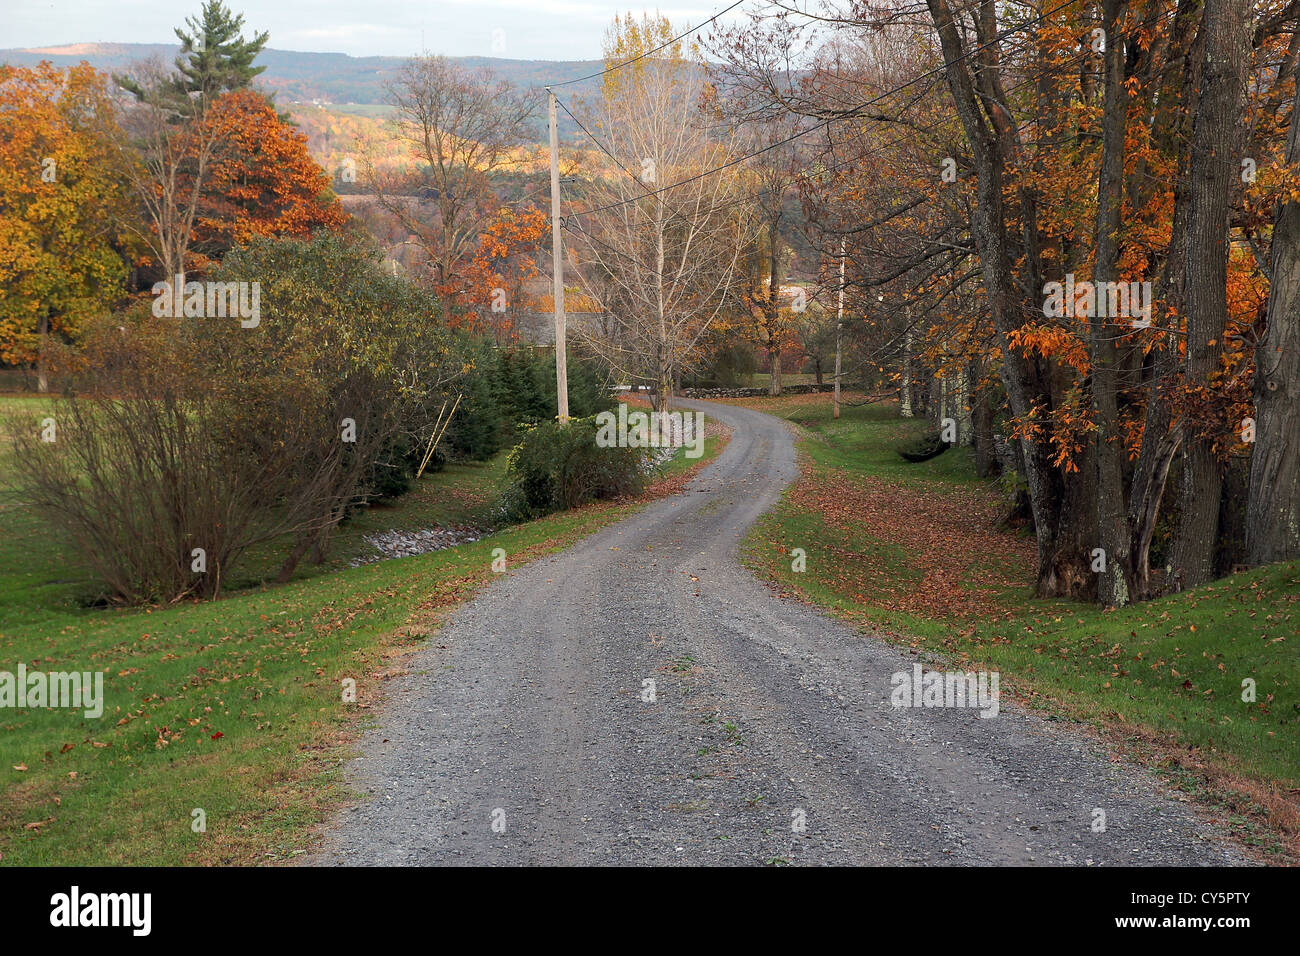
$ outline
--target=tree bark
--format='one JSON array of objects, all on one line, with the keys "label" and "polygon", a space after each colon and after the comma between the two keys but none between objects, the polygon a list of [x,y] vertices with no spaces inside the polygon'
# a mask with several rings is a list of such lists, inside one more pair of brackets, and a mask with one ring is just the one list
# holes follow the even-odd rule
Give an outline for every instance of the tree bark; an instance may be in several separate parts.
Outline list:
[{"label": "tree bark", "polygon": [[[1300,202],[1283,202],[1275,217],[1271,255],[1271,281],[1265,333],[1256,348],[1254,389],[1256,436],[1251,463],[1246,520],[1247,560],[1254,565],[1300,558]],[[1300,161],[1300,87],[1298,83],[1285,158],[1290,165]]]},{"label": "tree bark", "polygon": [[[1125,452],[1119,427],[1118,391],[1119,337],[1126,332],[1127,318],[1107,316],[1099,297],[1091,322],[1092,399],[1095,425],[1094,454],[1097,469],[1096,504],[1098,540],[1104,556],[1097,584],[1099,602],[1105,607],[1123,607],[1133,599],[1134,584],[1131,562],[1131,536],[1124,493],[1123,458]],[[1118,239],[1122,209],[1124,158],[1128,103],[1123,84],[1123,48],[1118,27],[1127,0],[1103,0],[1103,24],[1106,40],[1104,49],[1103,142],[1098,184],[1097,255],[1094,277],[1098,283],[1118,282],[1120,249]]]},{"label": "tree bark", "polygon": [[[974,443],[976,471],[981,478],[987,478],[996,474],[999,466],[996,450],[993,428],[994,410],[989,388],[978,387],[972,398],[971,418]],[[973,363],[971,380],[977,383],[982,379],[982,370],[978,363]]]},{"label": "tree bark", "polygon": [[904,418],[912,418],[914,414],[912,396],[913,385],[912,380],[912,332],[910,327],[904,332],[904,343],[902,381],[900,392],[900,415]]},{"label": "tree bark", "polygon": [[[1203,63],[1204,36],[1199,27],[1202,0],[1179,0],[1171,37],[1171,63],[1182,63],[1182,70],[1170,69],[1156,99],[1157,114],[1152,126],[1165,132],[1160,144],[1161,151],[1176,153],[1178,160],[1171,234],[1155,296],[1159,311],[1154,325],[1159,331],[1172,327],[1184,312],[1187,230],[1191,127],[1199,102],[1200,73]],[[1136,591],[1146,599],[1157,591],[1151,579],[1150,551],[1171,465],[1182,444],[1182,424],[1174,421],[1172,382],[1177,371],[1177,346],[1168,332],[1153,351],[1148,377],[1142,445],[1130,488],[1129,515],[1134,537],[1132,549]]]},{"label": "tree bark", "polygon": [[[1004,121],[1011,115],[995,89],[982,89],[977,96],[968,61],[969,52],[946,0],[926,0],[943,52],[946,79],[971,150],[972,162],[977,175],[976,204],[970,217],[971,233],[979,254],[990,311],[999,336],[1002,354],[1001,373],[1013,416],[1026,422],[1042,394],[1041,382],[1030,361],[1008,344],[1007,335],[1025,323],[1028,312],[1012,272],[1004,204],[1006,152],[1016,132]],[[1046,443],[1020,439],[1038,552],[1038,593],[1054,595],[1059,576],[1052,569],[1057,550],[1055,540],[1059,503],[1055,493],[1059,487]],[[982,55],[981,77],[996,73],[996,38],[990,37]],[[987,108],[990,117],[1004,119],[998,136],[984,115]]]},{"label": "tree bark", "polygon": [[38,392],[43,393],[48,392],[48,381],[46,361],[47,344],[49,332],[49,319],[47,315],[41,315],[38,320],[38,336],[36,360],[35,364],[36,368],[37,386]]},{"label": "tree bark", "polygon": [[784,341],[781,335],[780,295],[781,281],[781,235],[779,230],[780,208],[778,204],[775,215],[768,221],[768,289],[763,308],[767,325],[770,380],[769,385],[769,396],[780,396],[782,389],[782,366],[780,353]]},{"label": "tree bark", "polygon": [[[1211,389],[1218,371],[1228,314],[1226,296],[1229,217],[1241,135],[1241,115],[1249,46],[1253,30],[1253,5],[1247,0],[1207,0],[1204,15],[1205,45],[1200,96],[1192,140],[1186,254],[1186,303],[1187,333],[1185,383],[1189,388]],[[1203,584],[1213,578],[1213,552],[1218,530],[1219,501],[1222,487],[1222,465],[1215,446],[1224,436],[1214,434],[1214,423],[1205,423],[1194,431],[1189,428],[1184,448],[1180,504],[1181,518],[1173,554],[1173,573],[1167,587],[1174,590]]]}]

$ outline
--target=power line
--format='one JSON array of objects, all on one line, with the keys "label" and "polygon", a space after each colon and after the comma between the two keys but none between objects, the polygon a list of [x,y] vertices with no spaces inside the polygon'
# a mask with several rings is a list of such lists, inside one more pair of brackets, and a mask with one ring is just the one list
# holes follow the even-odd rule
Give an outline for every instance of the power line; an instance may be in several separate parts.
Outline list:
[{"label": "power line", "polygon": [[581,121],[557,95],[555,101],[597,147],[602,152],[607,156],[625,173],[645,191],[647,195],[652,196],[657,200],[662,208],[676,218],[680,218],[689,225],[689,221],[679,212],[671,207],[655,192],[650,190],[643,180],[626,167]]},{"label": "power line", "polygon": [[[949,123],[955,122],[955,118],[949,117],[923,127],[911,129],[910,133],[877,145],[836,163],[823,167],[822,172],[830,172],[859,162],[871,155],[906,141],[913,135],[926,133]],[[577,217],[585,215],[590,211],[572,212],[561,220],[562,227],[572,233],[581,235],[619,256],[627,258],[628,254],[615,248],[585,229]],[[581,122],[557,96],[556,101],[573,119],[594,144],[642,187],[649,196],[656,194],[618,160]],[[1089,51],[1085,49],[1062,63],[1055,63],[1036,74],[1027,77],[1005,90],[1008,94],[1089,55]],[[722,203],[712,208],[713,212],[751,201],[758,193],[744,195]],[[650,266],[642,265],[643,269],[662,278],[668,278]],[[656,196],[661,205],[680,218],[680,213],[671,210],[664,201]]]},{"label": "power line", "polygon": [[[956,121],[956,117],[948,117],[925,126],[911,129],[910,133],[886,142],[841,161],[821,168],[820,173],[828,173],[858,162],[879,151],[901,143],[916,135],[926,133]],[[660,192],[691,181],[690,179],[665,187],[661,190],[651,190],[614,155],[578,118],[557,96],[558,103],[600,151],[610,158],[615,164],[640,185],[647,195],[656,196]],[[1008,88],[1005,93],[1009,94],[1026,85],[1063,68],[1090,55],[1090,51],[1086,48],[1062,63],[1053,63],[1040,72],[1021,81]],[[759,195],[761,191],[744,195],[714,207],[715,211],[750,201]],[[589,210],[572,212],[569,216],[577,216],[613,208],[636,200],[625,200]],[[797,134],[782,142],[771,144],[763,149],[772,148],[813,131],[819,127],[814,126]],[[853,114],[846,114],[836,117],[832,117],[818,125],[821,126],[848,118]],[[878,100],[906,88],[907,83],[895,89],[881,94]],[[746,157],[741,157],[737,162],[759,154],[765,150],[760,150]],[[1041,17],[1049,16],[1060,7],[1042,13]],[[1007,37],[1015,30],[999,34],[999,39]],[[693,178],[699,178],[717,170],[709,170]],[[683,218],[681,212],[673,211],[674,217]],[[669,210],[668,205],[660,198],[660,205]],[[859,111],[865,107],[856,107],[854,112]],[[924,77],[916,77],[911,84]],[[1164,19],[1170,18],[1167,14],[1160,17]]]},{"label": "power line", "polygon": [[[1073,4],[1076,0],[1065,0],[1061,4],[1042,13],[1020,26],[1003,31],[987,42],[971,48],[952,63],[945,61],[942,65],[929,70],[841,115],[826,119],[806,129],[731,160],[717,167],[649,192],[658,193],[679,187],[732,167],[837,122],[853,118],[868,108],[897,93],[925,79],[942,73],[959,61],[974,55],[1014,34],[1022,32],[1057,12]],[[625,205],[637,200],[629,199],[581,211],[573,215],[585,215]]]},{"label": "power line", "polygon": [[549,84],[545,87],[548,91],[556,88],[573,84],[600,77],[637,62],[673,45],[734,9],[742,5],[745,0],[738,0],[706,20],[659,46],[638,55],[597,72],[566,81]]},{"label": "power line", "polygon": [[[884,98],[899,92],[927,77],[947,68],[948,64],[920,75],[841,116],[830,118],[796,134],[715,168],[660,189],[651,189],[619,160],[581,121],[561,100],[555,99],[598,149],[608,157],[643,189],[646,195],[655,197],[659,204],[674,217],[684,218],[658,195],[669,189],[692,182],[796,139],[839,120],[847,119]],[[918,134],[924,134],[953,122],[954,118],[948,117],[922,127],[912,129],[898,137],[822,168],[823,174],[860,162],[870,155],[899,144]],[[562,223],[563,227],[581,235],[619,256],[625,255],[584,228],[576,217],[637,202],[638,197],[571,213]],[[1065,61],[1051,64],[1041,71],[1023,79],[1004,91],[1010,93],[1089,56],[1086,48]],[[963,59],[993,43],[1009,37],[1060,10],[1067,3],[1047,11],[1022,26],[1002,32],[992,41],[963,54]],[[742,196],[713,207],[715,211],[750,201],[757,193]],[[1152,332],[1182,335],[1178,330],[1147,326]],[[1126,338],[1140,330],[1127,330],[1114,338]],[[645,267],[650,273],[663,276],[654,269]],[[1169,19],[1167,14],[1158,19]]]},{"label": "power line", "polygon": [[[896,138],[885,141],[839,161],[820,167],[819,173],[826,174],[861,162],[872,155],[906,142],[919,135],[931,132],[943,126],[957,122],[956,116],[949,116],[922,127],[910,127],[908,131]],[[1086,49],[1062,62],[1055,63],[1007,88],[1005,92],[1009,94],[1090,55]],[[613,160],[625,172],[639,183],[648,195],[656,195],[657,191],[651,190],[616,158],[561,102],[562,106],[599,149]],[[752,201],[761,191],[745,194],[712,207],[714,212]],[[618,206],[624,203],[614,203],[609,205],[589,210],[571,212],[566,219]],[[584,229],[579,230],[587,235],[592,235]],[[625,204],[636,200],[625,200]],[[668,208],[662,199],[661,204]]]}]

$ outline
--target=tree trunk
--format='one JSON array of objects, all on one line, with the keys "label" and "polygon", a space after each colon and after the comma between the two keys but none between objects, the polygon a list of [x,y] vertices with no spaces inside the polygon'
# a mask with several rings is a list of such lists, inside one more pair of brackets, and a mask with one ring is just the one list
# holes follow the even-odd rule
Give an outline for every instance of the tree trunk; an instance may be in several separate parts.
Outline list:
[{"label": "tree trunk", "polygon": [[1144,439],[1142,454],[1135,472],[1130,497],[1129,519],[1133,537],[1131,551],[1134,575],[1134,592],[1140,599],[1152,596],[1149,559],[1150,549],[1170,467],[1182,440],[1181,428],[1170,428],[1168,403],[1160,402],[1156,408],[1149,408],[1144,427],[1159,429],[1160,439],[1149,443]]},{"label": "tree trunk", "polygon": [[[1246,526],[1247,560],[1254,565],[1300,558],[1300,202],[1283,202],[1276,215],[1272,240],[1270,293],[1265,334],[1256,347],[1254,391],[1256,427],[1247,503]],[[1300,160],[1300,85],[1298,85],[1286,153],[1288,164]]]},{"label": "tree trunk", "polygon": [[1059,478],[1053,475],[1054,526],[1037,535],[1041,546],[1046,541],[1048,549],[1045,565],[1040,571],[1038,589],[1039,595],[1066,597],[1077,600],[1095,601],[1098,593],[1098,574],[1094,572],[1092,552],[1098,546],[1097,525],[1097,472],[1095,449],[1090,443],[1077,456],[1078,471]]},{"label": "tree trunk", "polygon": [[[1201,0],[1179,0],[1171,37],[1171,63],[1182,62],[1182,70],[1170,70],[1156,100],[1155,128],[1166,131],[1159,150],[1176,152],[1178,160],[1171,234],[1155,295],[1159,310],[1155,323],[1157,329],[1170,328],[1184,312],[1191,127],[1199,104],[1200,71],[1203,64],[1204,37],[1198,26],[1201,16]],[[1182,425],[1174,422],[1171,384],[1177,371],[1178,352],[1170,334],[1153,351],[1147,382],[1143,439],[1130,490],[1129,516],[1133,534],[1132,556],[1137,594],[1146,599],[1157,591],[1151,579],[1150,551],[1172,461],[1179,451],[1183,437]]]},{"label": "tree trunk", "polygon": [[48,390],[48,382],[46,362],[46,357],[49,328],[49,319],[47,315],[41,315],[38,321],[38,337],[36,361],[37,391],[45,394]]},{"label": "tree trunk", "polygon": [[[1186,255],[1186,309],[1187,325],[1185,383],[1190,388],[1211,388],[1220,364],[1227,318],[1226,286],[1230,203],[1236,175],[1244,83],[1253,24],[1253,7],[1249,0],[1207,0],[1204,15],[1205,45],[1200,96],[1192,140]],[[1222,486],[1222,465],[1215,450],[1215,423],[1205,423],[1195,430],[1189,429],[1184,446],[1182,486],[1180,490],[1181,521],[1173,555],[1173,573],[1167,585],[1174,590],[1198,585],[1213,579],[1213,553],[1218,531],[1219,502]]]},{"label": "tree trunk", "polygon": [[[979,388],[973,396],[971,417],[977,474],[982,478],[992,477],[998,471],[998,461],[993,429],[994,411],[990,390],[986,388]],[[978,368],[971,376],[972,380],[978,382],[983,377]]]},{"label": "tree trunk", "polygon": [[[1123,607],[1133,599],[1134,583],[1131,562],[1131,533],[1128,521],[1123,475],[1124,446],[1120,429],[1118,402],[1119,338],[1126,330],[1127,317],[1110,317],[1099,299],[1090,323],[1092,334],[1092,394],[1095,426],[1094,455],[1097,469],[1096,510],[1099,544],[1103,552],[1097,585],[1099,602],[1105,607]],[[1103,28],[1105,32],[1103,115],[1103,144],[1098,183],[1097,258],[1094,274],[1097,283],[1118,282],[1120,250],[1118,242],[1123,194],[1124,149],[1128,104],[1123,85],[1123,45],[1117,28],[1126,0],[1103,0]]]},{"label": "tree trunk", "polygon": [[653,407],[655,411],[664,412],[668,409],[673,392],[672,370],[668,364],[666,356],[661,354],[658,371],[655,397],[654,395]]},{"label": "tree trunk", "polygon": [[767,297],[763,307],[767,324],[770,379],[769,392],[770,396],[779,396],[782,390],[781,373],[781,350],[783,343],[781,332],[780,297],[781,277],[781,235],[778,227],[780,212],[778,205],[777,214],[768,222],[768,248],[769,252]]},{"label": "tree trunk", "polygon": [[912,398],[912,333],[910,327],[904,332],[904,342],[902,384],[900,391],[900,415],[904,418],[912,418],[914,414]]}]

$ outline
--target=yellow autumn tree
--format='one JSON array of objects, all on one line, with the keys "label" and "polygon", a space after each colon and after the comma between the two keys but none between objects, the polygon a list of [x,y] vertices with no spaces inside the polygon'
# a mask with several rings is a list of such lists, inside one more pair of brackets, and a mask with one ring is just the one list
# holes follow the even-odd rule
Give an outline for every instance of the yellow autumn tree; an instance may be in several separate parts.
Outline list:
[{"label": "yellow autumn tree", "polygon": [[106,78],[84,63],[62,71],[45,62],[33,68],[0,67],[0,113],[7,117],[0,136],[0,362],[35,365],[40,389],[46,389],[46,359],[51,339],[72,340],[88,318],[104,311],[123,295],[127,269],[119,250],[124,244],[116,228],[124,198],[111,167],[116,127]]}]

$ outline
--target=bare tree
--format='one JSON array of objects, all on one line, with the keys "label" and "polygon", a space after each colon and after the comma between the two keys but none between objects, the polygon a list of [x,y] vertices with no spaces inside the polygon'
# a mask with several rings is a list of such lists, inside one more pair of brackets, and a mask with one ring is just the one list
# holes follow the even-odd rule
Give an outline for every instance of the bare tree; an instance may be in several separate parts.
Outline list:
[{"label": "bare tree", "polygon": [[398,219],[427,254],[437,292],[446,307],[463,291],[457,280],[461,267],[472,254],[480,232],[502,205],[493,188],[493,175],[519,165],[522,147],[533,139],[529,123],[534,107],[531,96],[487,69],[472,69],[441,56],[425,55],[409,59],[386,89],[397,112],[394,122],[398,139],[407,145],[410,156],[426,168],[412,198],[412,179],[380,160],[373,149],[363,152],[362,177],[380,205]]},{"label": "bare tree", "polygon": [[122,225],[142,241],[167,281],[184,274],[194,224],[200,206],[205,179],[223,144],[215,126],[207,122],[209,99],[206,93],[196,93],[181,101],[173,90],[174,74],[157,59],[140,64],[130,78],[118,79],[135,97],[124,109],[121,125],[125,135],[118,148],[122,177],[145,215],[141,218],[127,216]]},{"label": "bare tree", "polygon": [[[622,376],[654,387],[656,406],[662,408],[671,394],[674,379],[697,363],[699,341],[729,303],[735,291],[746,208],[740,178],[728,169],[710,172],[733,159],[731,138],[711,136],[706,130],[700,102],[710,93],[702,63],[692,49],[679,42],[608,77],[590,124],[612,159],[601,181],[569,226],[581,240],[586,260],[576,270],[586,291],[601,304],[608,320],[600,327],[578,327],[574,332]],[[663,18],[634,21],[630,17],[618,25],[607,42],[608,58],[654,46],[672,30]]]},{"label": "bare tree", "polygon": [[802,125],[797,118],[787,116],[773,118],[750,129],[744,140],[747,152],[753,154],[746,166],[756,181],[755,213],[761,225],[761,233],[755,236],[750,288],[745,292],[753,337],[767,352],[770,372],[769,395],[778,396],[782,390],[782,352],[795,338],[796,314],[782,300],[782,288],[789,268],[791,256],[785,230],[791,227],[786,221],[787,203],[794,198],[800,170],[800,150],[792,137]]}]

